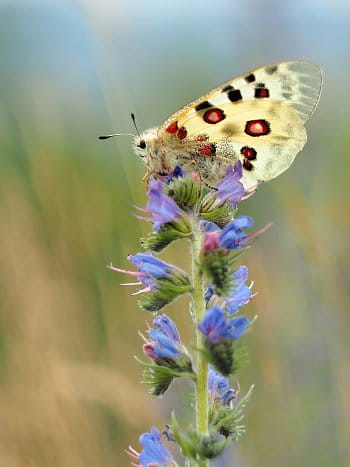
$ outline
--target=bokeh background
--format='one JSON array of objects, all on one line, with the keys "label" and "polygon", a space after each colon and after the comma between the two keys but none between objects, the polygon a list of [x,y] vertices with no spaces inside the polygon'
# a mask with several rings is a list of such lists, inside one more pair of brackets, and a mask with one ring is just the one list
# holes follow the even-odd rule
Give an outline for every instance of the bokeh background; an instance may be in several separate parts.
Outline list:
[{"label": "bokeh background", "polygon": [[[0,1],[0,217],[0,302],[0,465],[4,467],[110,467],[130,465],[122,449],[131,443],[138,449],[138,435],[152,426],[164,427],[173,406],[189,420],[189,387],[180,381],[159,403],[150,397],[140,382],[140,370],[132,355],[141,356],[141,341],[137,333],[151,317],[137,308],[135,299],[128,296],[130,291],[116,286],[121,277],[104,268],[108,261],[126,267],[126,255],[140,250],[138,239],[150,229],[132,216],[133,204],[144,205],[146,192],[140,181],[144,171],[131,149],[128,137],[100,143],[96,135],[116,131],[134,132],[129,113],[135,112],[140,129],[154,126],[179,107],[219,83],[258,66],[285,59],[298,58],[319,62],[325,72],[325,84],[318,110],[308,124],[309,142],[290,170],[265,186],[241,207],[241,212],[254,216],[258,228],[273,220],[273,228],[261,238],[245,258],[260,295],[245,309],[252,316],[258,312],[259,319],[247,339],[251,363],[239,374],[242,393],[254,382],[257,387],[248,411],[246,436],[216,466],[253,467],[344,467],[350,465],[349,282],[350,60],[350,3],[346,0],[273,1],[244,0],[190,1],[62,0]],[[192,344],[185,299],[167,309],[182,331],[186,343]],[[166,250],[164,258],[177,261],[181,247],[181,263],[186,269],[189,259],[185,243]]]}]

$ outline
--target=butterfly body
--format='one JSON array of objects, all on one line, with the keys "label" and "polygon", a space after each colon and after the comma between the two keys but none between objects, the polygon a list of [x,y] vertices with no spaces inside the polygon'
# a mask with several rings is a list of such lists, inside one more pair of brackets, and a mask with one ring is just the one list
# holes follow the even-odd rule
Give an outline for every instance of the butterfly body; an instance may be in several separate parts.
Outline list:
[{"label": "butterfly body", "polygon": [[186,170],[198,173],[204,181],[214,184],[222,178],[228,165],[240,160],[243,167],[243,184],[248,190],[259,183],[274,178],[288,168],[306,143],[306,131],[304,125],[318,103],[322,80],[322,73],[318,66],[309,62],[291,61],[265,66],[227,82],[221,85],[177,111],[163,122],[160,127],[147,130],[135,139],[135,149],[146,165],[149,175],[171,173],[176,165],[186,166]]}]

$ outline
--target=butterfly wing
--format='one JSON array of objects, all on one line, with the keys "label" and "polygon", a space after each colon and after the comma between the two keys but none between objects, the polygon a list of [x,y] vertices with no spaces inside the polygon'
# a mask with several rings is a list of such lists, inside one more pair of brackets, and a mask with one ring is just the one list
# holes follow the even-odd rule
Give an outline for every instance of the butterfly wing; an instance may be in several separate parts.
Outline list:
[{"label": "butterfly wing", "polygon": [[218,158],[225,158],[233,160],[240,158],[244,168],[244,182],[245,186],[274,178],[289,167],[296,155],[303,147],[306,141],[304,123],[310,116],[318,103],[322,81],[322,73],[318,66],[310,62],[291,61],[265,66],[227,82],[219,86],[176,112],[162,123],[158,130],[158,137],[171,147],[186,148],[190,152],[197,151],[201,154],[202,140],[208,148],[208,143],[215,146],[215,153]]}]

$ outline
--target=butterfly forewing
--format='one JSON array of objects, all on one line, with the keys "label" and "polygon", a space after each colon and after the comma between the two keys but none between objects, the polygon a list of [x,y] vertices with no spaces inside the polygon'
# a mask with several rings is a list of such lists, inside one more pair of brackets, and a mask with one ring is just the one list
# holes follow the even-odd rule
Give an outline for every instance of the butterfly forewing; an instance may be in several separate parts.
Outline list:
[{"label": "butterfly forewing", "polygon": [[181,119],[188,115],[197,116],[196,107],[211,104],[214,108],[225,103],[233,103],[232,113],[240,112],[240,105],[245,100],[268,99],[288,102],[290,106],[294,107],[300,114],[300,119],[304,122],[310,117],[318,102],[322,83],[322,73],[320,67],[310,62],[298,61],[289,62],[282,62],[262,67],[226,82],[208,92],[199,98],[183,107],[166,119],[159,127],[159,137],[173,122],[178,121],[178,126],[181,127]]}]

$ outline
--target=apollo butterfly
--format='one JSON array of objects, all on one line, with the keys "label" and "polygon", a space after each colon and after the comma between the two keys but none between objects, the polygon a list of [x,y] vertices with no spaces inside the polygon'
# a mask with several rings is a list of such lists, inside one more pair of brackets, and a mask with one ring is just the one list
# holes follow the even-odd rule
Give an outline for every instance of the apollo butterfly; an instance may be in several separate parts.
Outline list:
[{"label": "apollo butterfly", "polygon": [[157,128],[148,129],[135,138],[134,149],[147,166],[147,176],[171,173],[176,165],[185,166],[188,171],[198,172],[204,181],[213,184],[223,177],[227,165],[240,160],[243,168],[243,185],[248,189],[263,181],[271,180],[287,169],[304,146],[307,138],[304,123],[312,114],[319,100],[322,82],[322,73],[320,67],[312,63],[303,61],[286,61],[262,67],[224,83],[183,107],[170,116]]}]

